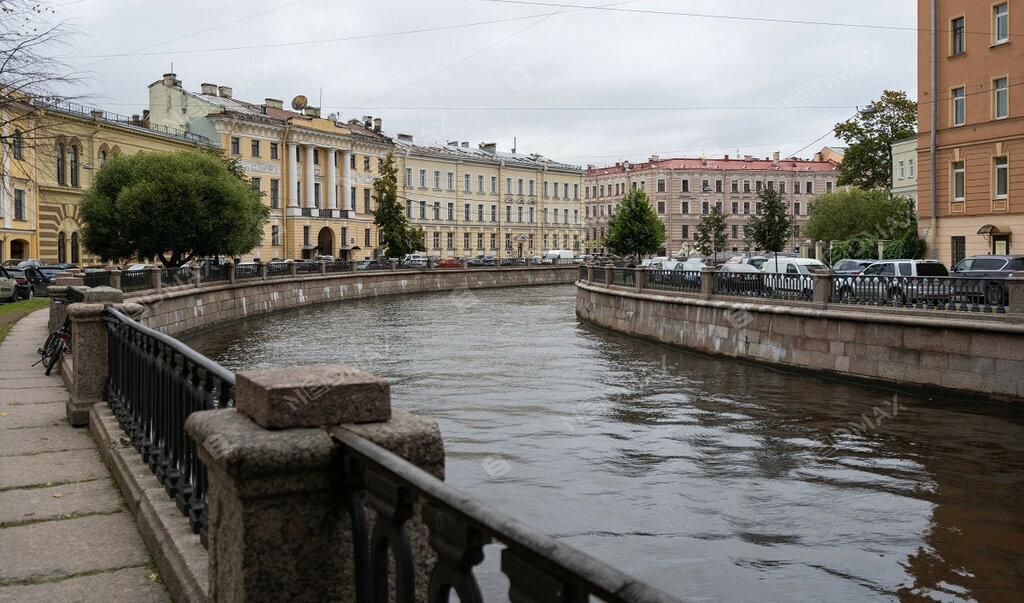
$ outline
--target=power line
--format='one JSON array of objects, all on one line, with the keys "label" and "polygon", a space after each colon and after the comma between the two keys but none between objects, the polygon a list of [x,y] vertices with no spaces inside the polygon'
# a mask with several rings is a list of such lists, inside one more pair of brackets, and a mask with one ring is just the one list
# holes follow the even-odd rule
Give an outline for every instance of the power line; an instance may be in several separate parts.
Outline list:
[{"label": "power line", "polygon": [[527,112],[558,112],[571,111],[616,112],[626,111],[631,112],[662,112],[685,111],[748,111],[789,110],[830,110],[855,108],[850,106],[765,106],[733,107],[699,106],[658,107],[509,107],[451,106],[447,107],[437,106],[377,106],[361,105],[357,108],[377,110],[406,111],[414,110],[423,111],[440,111],[444,110],[461,111]]}]

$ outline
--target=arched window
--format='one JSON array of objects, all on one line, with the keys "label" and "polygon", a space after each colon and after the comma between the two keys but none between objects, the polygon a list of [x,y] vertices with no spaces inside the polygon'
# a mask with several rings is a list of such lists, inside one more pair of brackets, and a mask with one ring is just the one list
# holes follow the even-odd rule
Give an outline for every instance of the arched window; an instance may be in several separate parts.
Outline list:
[{"label": "arched window", "polygon": [[63,159],[63,143],[57,141],[57,184],[61,184],[65,183],[65,173],[62,172],[65,170],[65,159]]},{"label": "arched window", "polygon": [[99,152],[98,158],[98,162],[101,167],[104,163],[107,157],[107,153],[106,149],[101,149]]},{"label": "arched window", "polygon": [[78,158],[79,154],[77,146],[71,145],[68,150],[69,151],[70,167],[70,184],[75,187],[79,186],[79,175],[78,168],[79,167]]},{"label": "arched window", "polygon": [[19,160],[24,159],[24,141],[20,130],[15,130],[12,139],[12,150],[14,158]]},{"label": "arched window", "polygon": [[58,233],[57,242],[57,263],[65,263],[66,259],[66,253],[65,246],[66,240],[65,233],[62,231]]},{"label": "arched window", "polygon": [[71,262],[77,264],[79,263],[79,237],[77,232],[71,233]]}]

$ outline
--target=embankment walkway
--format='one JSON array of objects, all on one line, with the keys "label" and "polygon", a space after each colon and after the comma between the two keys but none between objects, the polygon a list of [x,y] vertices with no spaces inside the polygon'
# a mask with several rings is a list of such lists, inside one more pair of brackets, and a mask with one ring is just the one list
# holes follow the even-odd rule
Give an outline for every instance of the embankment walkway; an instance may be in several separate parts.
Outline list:
[{"label": "embankment walkway", "polygon": [[160,580],[132,516],[101,458],[87,428],[73,428],[64,416],[68,392],[56,372],[46,377],[35,352],[46,337],[48,310],[42,309],[18,321],[0,346],[0,601],[117,601],[146,602],[171,600]]}]

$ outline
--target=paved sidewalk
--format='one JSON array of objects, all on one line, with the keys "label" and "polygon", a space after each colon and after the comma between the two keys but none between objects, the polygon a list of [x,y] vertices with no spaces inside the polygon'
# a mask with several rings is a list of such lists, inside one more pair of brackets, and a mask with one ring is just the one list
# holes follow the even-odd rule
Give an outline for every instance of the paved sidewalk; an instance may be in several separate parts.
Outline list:
[{"label": "paved sidewalk", "polygon": [[16,323],[0,347],[0,601],[118,601],[133,602],[170,601],[168,594],[155,574],[156,570],[130,513],[101,459],[87,428],[72,428],[65,419],[65,404],[68,394],[57,371],[47,378],[41,365],[30,366],[39,359],[36,350],[46,338],[47,309],[30,314]]}]

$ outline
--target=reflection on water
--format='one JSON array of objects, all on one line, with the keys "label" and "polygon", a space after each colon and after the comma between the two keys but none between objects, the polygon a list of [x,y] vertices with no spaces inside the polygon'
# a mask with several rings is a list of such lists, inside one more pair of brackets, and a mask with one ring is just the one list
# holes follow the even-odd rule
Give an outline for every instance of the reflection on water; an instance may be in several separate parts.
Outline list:
[{"label": "reflection on water", "polygon": [[[686,353],[621,337],[583,325],[574,317],[574,287],[557,286],[363,300],[305,309],[237,324],[190,339],[188,343],[232,369],[345,362],[391,380],[393,404],[437,420],[446,442],[448,482],[530,524],[679,596],[704,600],[798,600],[837,601],[870,599],[1013,600],[1024,590],[1024,524],[1018,504],[1024,491],[1024,412],[965,400],[934,400]],[[482,588],[500,594],[501,577],[485,572]]]}]

